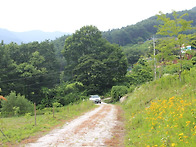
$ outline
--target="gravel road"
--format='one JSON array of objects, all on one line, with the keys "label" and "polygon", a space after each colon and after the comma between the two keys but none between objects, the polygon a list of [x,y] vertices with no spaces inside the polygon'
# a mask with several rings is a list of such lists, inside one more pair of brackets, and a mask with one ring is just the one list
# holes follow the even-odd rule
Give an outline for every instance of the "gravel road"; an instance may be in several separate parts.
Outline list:
[{"label": "gravel road", "polygon": [[59,147],[64,146],[62,147],[71,146],[75,147],[88,146],[100,146],[122,146],[122,135],[124,131],[123,130],[122,123],[119,118],[118,116],[119,110],[116,106],[108,104],[100,104],[99,107],[89,112],[88,112],[74,120],[68,123],[68,121],[63,127],[56,129],[55,129],[48,134],[38,139],[36,142],[27,144],[26,147],[52,147],[57,146]]}]

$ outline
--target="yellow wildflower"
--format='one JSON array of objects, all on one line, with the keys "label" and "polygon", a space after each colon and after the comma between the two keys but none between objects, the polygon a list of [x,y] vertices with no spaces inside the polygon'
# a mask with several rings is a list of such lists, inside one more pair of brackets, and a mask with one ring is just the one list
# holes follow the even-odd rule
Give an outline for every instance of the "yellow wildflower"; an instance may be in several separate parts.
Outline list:
[{"label": "yellow wildflower", "polygon": [[182,133],[180,134],[178,135],[180,136],[185,135]]},{"label": "yellow wildflower", "polygon": [[186,124],[187,127],[189,125],[191,121],[187,121]]},{"label": "yellow wildflower", "polygon": [[183,114],[180,114],[179,118],[182,118],[183,116]]}]

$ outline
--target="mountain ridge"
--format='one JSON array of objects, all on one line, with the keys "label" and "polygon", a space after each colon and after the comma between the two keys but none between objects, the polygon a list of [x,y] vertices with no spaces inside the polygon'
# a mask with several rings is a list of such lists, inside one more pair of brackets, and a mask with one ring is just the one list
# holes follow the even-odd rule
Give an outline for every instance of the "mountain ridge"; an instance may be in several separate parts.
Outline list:
[{"label": "mountain ridge", "polygon": [[[157,21],[157,16],[152,16],[148,18],[136,23],[137,24],[128,25],[124,27],[117,29],[113,29],[108,31],[104,31],[102,34],[105,39],[106,39],[111,43],[120,44],[118,45],[125,46],[129,44],[136,44],[141,42],[145,42],[145,41],[150,39],[155,33],[156,35],[157,30],[158,29],[153,26],[159,25],[159,23],[161,22]],[[180,16],[184,14],[184,13],[188,13],[189,15],[182,18],[189,21],[193,19],[192,27],[193,26],[196,27],[196,21],[193,21],[195,20],[196,20],[196,6],[189,10],[177,11],[176,11]],[[167,17],[173,18],[172,13],[166,13]]]},{"label": "mountain ridge", "polygon": [[[158,25],[157,16],[152,16],[148,18],[140,21],[135,24],[129,25],[123,27],[102,32],[103,37],[109,41],[111,43],[120,44],[118,45],[124,46],[128,44],[136,44],[140,42],[143,42],[149,39],[155,34],[156,34],[157,28],[154,27],[154,25]],[[6,43],[15,42],[19,44],[22,43],[26,43],[34,41],[36,41],[40,42],[46,40],[53,40],[54,42],[58,42],[61,44],[57,46],[63,47],[64,41],[71,33],[61,32],[45,32],[37,30],[30,31],[24,32],[14,32],[4,29],[0,29],[0,41],[3,40],[5,44]],[[177,11],[181,16],[184,13],[189,13],[189,16],[185,16],[187,20],[196,20],[196,7],[193,7],[193,8],[189,10]],[[171,17],[172,13],[167,13],[168,16]],[[196,26],[196,21],[194,21],[193,26]]]},{"label": "mountain ridge", "polygon": [[39,30],[35,30],[22,32],[18,32],[10,31],[6,29],[0,28],[0,42],[2,39],[4,43],[8,44],[12,42],[14,42],[18,44],[24,43],[28,43],[31,42],[36,41],[40,42],[46,40],[54,40],[61,36],[69,34],[69,33],[57,31],[53,32],[46,32]]}]

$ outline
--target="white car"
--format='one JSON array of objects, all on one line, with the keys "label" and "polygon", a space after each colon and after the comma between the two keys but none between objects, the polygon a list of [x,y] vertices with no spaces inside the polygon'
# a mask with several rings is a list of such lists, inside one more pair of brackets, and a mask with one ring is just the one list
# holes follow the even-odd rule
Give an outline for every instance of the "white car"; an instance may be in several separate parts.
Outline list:
[{"label": "white car", "polygon": [[100,103],[101,105],[101,98],[97,95],[91,95],[89,99],[90,100],[94,102],[95,103]]}]

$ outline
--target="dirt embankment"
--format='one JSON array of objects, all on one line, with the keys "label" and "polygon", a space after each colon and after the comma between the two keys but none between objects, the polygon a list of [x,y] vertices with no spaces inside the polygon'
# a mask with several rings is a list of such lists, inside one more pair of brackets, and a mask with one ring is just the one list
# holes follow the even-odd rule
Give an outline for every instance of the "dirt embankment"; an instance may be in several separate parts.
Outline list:
[{"label": "dirt embankment", "polygon": [[67,123],[61,128],[56,129],[52,131],[48,134],[38,139],[36,142],[27,144],[26,147],[48,147],[59,146],[57,147],[64,146],[62,147],[69,146],[74,146],[72,147],[81,146],[123,146],[123,142],[124,130],[121,114],[122,114],[122,110],[118,107],[113,105],[105,104],[101,104],[100,106],[92,111],[89,112],[68,123]]}]

